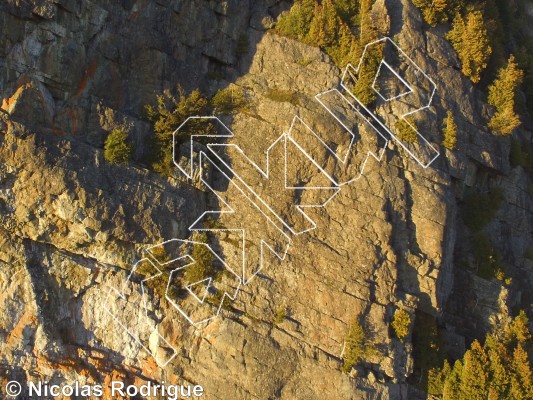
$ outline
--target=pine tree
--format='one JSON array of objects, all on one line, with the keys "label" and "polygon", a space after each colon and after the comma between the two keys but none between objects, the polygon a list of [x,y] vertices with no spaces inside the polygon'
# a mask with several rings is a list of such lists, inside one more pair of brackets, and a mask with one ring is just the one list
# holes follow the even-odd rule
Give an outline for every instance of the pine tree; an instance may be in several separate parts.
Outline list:
[{"label": "pine tree", "polygon": [[453,115],[449,110],[445,121],[445,125],[443,131],[443,146],[450,150],[452,150],[455,148],[457,140],[456,136],[457,134],[457,126],[454,120]]},{"label": "pine tree", "polygon": [[461,382],[461,398],[472,400],[485,400],[488,396],[488,384],[489,380],[488,371],[488,358],[486,352],[477,340],[472,343],[471,347],[472,348],[465,353],[464,361],[464,365]]},{"label": "pine tree", "polygon": [[418,135],[416,130],[416,126],[414,120],[408,117],[398,120],[395,124],[395,132],[399,140],[404,142],[417,143],[418,141]]},{"label": "pine tree", "polygon": [[358,363],[359,363],[366,353],[365,340],[365,335],[363,329],[360,324],[356,320],[350,325],[348,333],[345,339],[344,362],[342,369],[343,372],[347,373]]},{"label": "pine tree", "polygon": [[359,24],[359,9],[360,5],[358,0],[334,0],[334,5],[337,13],[344,23],[350,26],[355,26]]},{"label": "pine tree", "polygon": [[518,344],[513,353],[513,376],[511,380],[511,395],[515,400],[529,399],[533,398],[533,381],[531,367],[529,363],[527,352],[523,349],[522,345]]},{"label": "pine tree", "polygon": [[193,239],[196,242],[193,246],[192,253],[191,255],[195,262],[195,263],[186,268],[185,271],[184,276],[188,284],[192,284],[203,280],[209,277],[213,277],[215,270],[213,266],[214,257],[211,251],[203,244],[208,242],[208,238],[206,232],[198,232]]},{"label": "pine tree", "polygon": [[315,6],[316,0],[296,0],[294,4],[288,12],[281,14],[276,25],[276,29],[280,34],[300,40],[305,41],[309,32],[310,25],[314,15]]},{"label": "pine tree", "polygon": [[334,46],[333,46],[329,52],[335,64],[339,66],[345,66],[349,63],[354,63],[357,59],[356,50],[357,46],[357,42],[351,31],[347,25],[339,21],[340,23],[340,27],[338,33],[338,43]]},{"label": "pine tree", "polygon": [[439,23],[445,22],[448,18],[447,10],[448,6],[448,0],[413,0],[413,3],[421,10],[425,20],[431,26],[435,26]]},{"label": "pine tree", "polygon": [[496,108],[496,112],[489,123],[488,127],[498,133],[505,135],[512,133],[520,124],[520,120],[515,111],[515,100],[519,87],[523,80],[524,75],[523,71],[519,69],[514,56],[512,54],[508,61],[507,66],[499,70],[497,78],[489,88],[488,102]]},{"label": "pine tree", "polygon": [[[490,369],[489,399],[498,399],[498,400],[506,398],[509,389],[510,379],[505,360],[502,359],[502,351],[497,348],[487,348]],[[485,346],[487,347],[487,342]]]},{"label": "pine tree", "polygon": [[[161,94],[157,96],[157,106],[150,105],[146,106],[148,117],[152,122],[154,127],[155,137],[151,143],[153,152],[152,157],[153,167],[156,172],[165,175],[170,175],[173,166],[172,151],[174,132],[189,116],[205,115],[209,113],[209,103],[199,90],[194,90],[187,96],[184,90],[179,85],[177,88],[177,97],[168,89]],[[195,120],[191,120],[186,129],[180,130],[176,136],[177,142],[184,142],[189,139],[192,134],[203,135],[212,133],[213,129],[212,125],[204,120],[199,119]]]},{"label": "pine tree", "polygon": [[132,145],[128,141],[128,136],[123,129],[114,129],[107,137],[105,141],[104,152],[104,158],[111,163],[116,164],[124,164],[130,161],[132,154]]},{"label": "pine tree", "polygon": [[411,318],[408,312],[402,308],[395,311],[394,318],[391,325],[395,334],[398,339],[402,340],[406,337],[409,332],[409,330],[411,323]]},{"label": "pine tree", "polygon": [[443,395],[445,382],[447,377],[452,373],[452,369],[447,359],[446,361],[445,359],[442,369],[438,368],[433,368],[429,370],[428,377],[428,395]]},{"label": "pine tree", "polygon": [[340,21],[338,17],[334,6],[331,0],[325,0],[320,4],[315,2],[315,9],[313,18],[310,25],[308,39],[309,43],[317,45],[326,48],[334,46],[337,40],[337,33],[338,25]]},{"label": "pine tree", "polygon": [[462,72],[467,76],[475,83],[479,82],[481,78],[481,73],[487,66],[488,61],[492,52],[488,35],[483,16],[480,11],[469,11],[465,18],[459,14],[454,18],[452,30],[448,33],[447,37],[452,43],[457,53],[462,65]]},{"label": "pine tree", "polygon": [[443,391],[443,400],[455,400],[460,399],[461,393],[461,383],[463,371],[463,365],[461,361],[457,360],[454,364],[452,371],[448,375],[445,381]]}]

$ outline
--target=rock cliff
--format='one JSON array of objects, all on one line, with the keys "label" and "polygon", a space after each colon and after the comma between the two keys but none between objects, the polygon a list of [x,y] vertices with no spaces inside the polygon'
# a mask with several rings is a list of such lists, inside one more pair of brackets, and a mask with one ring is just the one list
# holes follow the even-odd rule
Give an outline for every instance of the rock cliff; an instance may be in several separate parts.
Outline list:
[{"label": "rock cliff", "polygon": [[[58,382],[160,381],[201,383],[208,399],[381,399],[412,399],[423,395],[410,383],[414,370],[412,332],[420,315],[436,317],[450,354],[463,354],[466,343],[488,331],[494,318],[502,318],[510,309],[531,307],[532,261],[526,254],[533,248],[531,178],[522,167],[509,164],[511,138],[494,136],[484,128],[490,111],[481,92],[460,73],[459,62],[441,27],[428,29],[410,0],[375,1],[373,13],[384,19],[390,36],[436,82],[437,94],[421,123],[427,139],[442,151],[440,157],[425,170],[394,142],[388,143],[381,161],[369,158],[363,177],[347,185],[323,209],[310,212],[317,228],[293,239],[286,259],[271,261],[212,322],[194,327],[159,298],[150,318],[164,336],[173,340],[179,353],[162,369],[144,348],[119,328],[104,308],[110,288],[121,286],[146,247],[174,238],[188,238],[188,228],[203,212],[216,206],[207,189],[184,178],[162,178],[144,164],[151,127],[143,110],[162,90],[180,83],[187,91],[197,87],[209,95],[225,87],[243,90],[251,107],[223,120],[236,135],[231,139],[253,160],[263,166],[268,147],[289,128],[296,114],[320,132],[335,124],[313,96],[339,86],[342,73],[321,50],[269,32],[273,19],[291,4],[277,0],[193,0],[121,1],[23,0],[3,2],[0,6],[0,242],[0,364],[2,381],[46,379]],[[503,201],[489,225],[490,239],[504,260],[510,283],[480,277],[472,267],[472,234],[465,225],[466,199],[473,189],[486,193],[497,188],[503,193]],[[346,335],[354,320],[360,319],[367,333],[367,344],[375,349],[350,375],[340,372]],[[136,148],[132,164],[110,165],[103,157],[103,140],[118,122],[127,128]],[[451,109],[458,125],[458,148],[452,152],[440,146],[442,121]],[[414,321],[404,342],[395,338],[389,326],[398,307],[406,309]],[[143,291],[134,284],[123,317],[130,323],[136,322],[135,304],[140,304]],[[313,171],[303,165],[299,172],[312,183]],[[528,124],[515,135],[530,141]],[[149,351],[162,343],[148,343]]]}]

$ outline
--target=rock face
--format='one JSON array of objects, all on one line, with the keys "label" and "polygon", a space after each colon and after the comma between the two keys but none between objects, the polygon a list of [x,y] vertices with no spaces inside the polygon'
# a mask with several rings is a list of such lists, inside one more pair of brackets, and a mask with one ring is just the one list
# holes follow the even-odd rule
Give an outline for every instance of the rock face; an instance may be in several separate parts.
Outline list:
[{"label": "rock face", "polygon": [[[89,1],[52,0],[10,2],[0,5],[0,97],[0,302],[0,371],[4,380],[54,379],[58,381],[107,384],[114,379],[140,383],[146,380],[201,383],[208,399],[323,399],[410,399],[416,397],[407,381],[413,372],[411,334],[401,343],[389,329],[395,310],[402,306],[415,318],[415,310],[437,317],[454,355],[460,352],[466,342],[490,329],[490,319],[510,308],[530,305],[531,261],[524,256],[531,247],[532,204],[525,170],[509,165],[510,140],[485,132],[484,123],[490,110],[477,90],[458,71],[458,61],[441,28],[424,29],[418,11],[409,1],[377,1],[373,12],[388,26],[400,46],[437,84],[437,96],[421,122],[427,139],[439,147],[441,124],[447,110],[453,111],[458,127],[458,150],[445,152],[426,170],[390,141],[380,162],[370,158],[362,178],[345,186],[326,207],[312,214],[317,229],[293,238],[287,258],[271,262],[249,285],[245,285],[230,308],[208,323],[194,327],[157,296],[149,317],[159,333],[177,344],[178,354],[162,369],[148,352],[163,347],[153,335],[147,338],[144,348],[122,330],[104,308],[111,287],[120,288],[145,247],[173,238],[188,238],[188,227],[204,212],[214,206],[205,188],[184,179],[163,179],[143,166],[150,129],[142,110],[163,89],[179,83],[187,90],[199,87],[209,95],[231,83],[243,89],[251,107],[225,121],[235,134],[231,143],[238,144],[250,159],[264,167],[266,151],[298,115],[317,130],[329,130],[334,124],[313,96],[339,86],[341,73],[320,50],[266,31],[269,21],[288,5],[279,1]],[[471,252],[471,234],[462,221],[465,195],[473,188],[486,190],[500,186],[506,198],[487,230],[506,263],[510,284],[481,278],[464,266]],[[127,166],[112,166],[103,159],[103,139],[118,123],[127,127],[135,143],[135,161]],[[356,319],[362,321],[369,345],[375,349],[351,375],[340,372],[347,331]],[[130,325],[137,321],[136,307],[144,297],[139,283],[129,291],[123,316]],[[303,164],[299,173],[313,183],[313,171]]]}]

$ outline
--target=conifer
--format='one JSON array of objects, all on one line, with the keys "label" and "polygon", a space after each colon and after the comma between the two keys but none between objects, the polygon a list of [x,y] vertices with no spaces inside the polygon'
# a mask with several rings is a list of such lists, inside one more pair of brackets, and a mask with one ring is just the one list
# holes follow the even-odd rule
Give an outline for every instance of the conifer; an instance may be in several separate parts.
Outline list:
[{"label": "conifer", "polygon": [[500,134],[505,135],[512,133],[520,124],[520,120],[515,111],[515,100],[519,87],[523,80],[524,75],[523,71],[519,69],[515,57],[511,55],[506,66],[499,70],[497,78],[489,88],[488,102],[496,108],[496,112],[489,123],[489,128]]},{"label": "conifer", "polygon": [[465,399],[480,400],[488,398],[488,384],[489,380],[488,371],[488,358],[485,351],[479,342],[476,340],[471,344],[471,349],[466,352],[464,358],[464,366],[461,381],[461,397]]},{"label": "conifer", "polygon": [[523,348],[521,344],[518,344],[513,353],[513,367],[514,371],[511,383],[511,393],[513,398],[517,400],[528,399],[533,398],[533,381],[531,367],[529,363],[527,352]]},{"label": "conifer", "polygon": [[454,120],[453,115],[449,110],[445,121],[445,125],[443,131],[443,146],[450,150],[452,150],[455,148],[457,140],[456,136],[457,134],[457,126]]},{"label": "conifer", "polygon": [[457,360],[454,364],[453,369],[447,377],[444,384],[443,393],[443,399],[449,400],[456,399],[460,399],[461,393],[461,382],[463,370],[463,365],[461,361]]},{"label": "conifer", "polygon": [[454,18],[452,30],[448,33],[447,37],[451,42],[457,52],[462,65],[462,72],[471,79],[472,82],[477,83],[480,81],[482,72],[487,66],[492,51],[482,12],[474,10],[467,13],[466,18],[459,14]]},{"label": "conifer", "polygon": [[132,147],[128,140],[128,136],[123,129],[114,129],[107,137],[105,141],[104,152],[104,158],[108,161],[113,164],[123,164],[127,163],[130,159],[132,155]]}]

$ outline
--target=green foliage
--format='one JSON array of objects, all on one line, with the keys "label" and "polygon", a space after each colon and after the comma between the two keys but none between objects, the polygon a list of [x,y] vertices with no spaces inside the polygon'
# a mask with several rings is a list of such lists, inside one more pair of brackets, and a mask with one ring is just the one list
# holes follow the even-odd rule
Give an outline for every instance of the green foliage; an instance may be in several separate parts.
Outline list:
[{"label": "green foliage", "polygon": [[287,311],[286,307],[282,306],[277,309],[275,314],[274,317],[274,323],[277,325],[281,324],[287,317]]},{"label": "green foliage", "polygon": [[447,376],[451,373],[452,369],[448,361],[445,359],[442,369],[438,368],[431,368],[429,371],[427,381],[428,379],[427,392],[430,395],[435,395],[442,394],[444,390],[445,381]]},{"label": "green foliage", "polygon": [[366,339],[363,329],[357,321],[355,321],[350,325],[348,333],[345,339],[344,362],[341,370],[345,373],[349,373],[353,367],[359,363],[363,358],[369,354],[369,349],[365,343]]},{"label": "green foliage", "polygon": [[446,35],[457,52],[462,65],[462,71],[464,75],[470,78],[472,82],[476,83],[480,81],[482,72],[486,67],[492,51],[483,15],[480,11],[472,10],[467,12],[465,17],[458,13],[454,19],[452,30]]},{"label": "green foliage", "polygon": [[273,89],[269,89],[265,95],[265,97],[273,101],[278,102],[286,102],[290,103],[294,105],[298,105],[299,103],[297,95],[293,91],[285,90],[275,88]]},{"label": "green foliage", "polygon": [[453,115],[449,110],[445,121],[443,131],[443,143],[442,141],[443,146],[450,150],[455,149],[457,140],[456,136],[457,134],[457,126],[453,117]]},{"label": "green foliage", "polygon": [[529,320],[525,312],[522,309],[517,316],[505,327],[503,331],[507,346],[516,346],[517,344],[529,342],[532,337],[531,333],[528,327]]},{"label": "green foliage", "polygon": [[450,8],[450,4],[453,1],[447,0],[413,0],[414,5],[418,7],[421,10],[425,20],[431,26],[435,26],[439,23],[444,22],[448,20],[448,12]]},{"label": "green foliage", "polygon": [[129,162],[131,158],[133,149],[131,144],[128,141],[128,136],[123,129],[114,129],[107,137],[105,141],[104,152],[104,156],[106,160],[113,164],[124,164]]},{"label": "green foliage", "polygon": [[[209,103],[199,90],[193,90],[188,96],[180,86],[177,86],[176,94],[167,89],[161,94],[156,97],[157,105],[149,105],[145,106],[148,117],[153,124],[155,136],[149,139],[152,150],[151,160],[153,169],[160,174],[168,176],[172,174],[173,166],[172,154],[173,138],[173,133],[188,117],[209,114]],[[213,126],[204,120],[191,120],[187,125],[186,129],[182,129],[176,136],[176,140],[178,144],[189,140],[190,136],[194,134],[208,134],[213,133]]]},{"label": "green foliage", "polygon": [[462,361],[458,360],[454,364],[454,366],[449,375],[447,375],[444,382],[443,391],[443,399],[460,399],[461,391],[461,378],[463,367]]},{"label": "green foliage", "polygon": [[491,192],[485,193],[473,192],[466,196],[464,214],[464,222],[468,228],[475,232],[484,228],[487,224],[491,222],[494,216],[500,207],[504,199],[503,192],[499,189],[495,189]]},{"label": "green foliage", "polygon": [[206,232],[198,232],[193,239],[194,243],[191,256],[195,261],[195,263],[185,269],[184,277],[188,283],[195,283],[201,281],[210,277],[214,278],[217,273],[213,263],[214,257],[211,251],[201,243],[207,243],[208,240]]},{"label": "green foliage", "polygon": [[234,112],[241,111],[245,110],[249,102],[246,100],[243,88],[233,85],[220,90],[212,97],[211,101],[212,107],[214,111],[223,114],[230,114]]},{"label": "green foliage", "polygon": [[360,17],[359,12],[361,2],[357,0],[334,0],[334,6],[337,14],[346,25],[351,26],[358,26],[360,21]]},{"label": "green foliage", "polygon": [[[378,37],[369,14],[374,0],[362,0],[358,1],[348,0],[296,0],[291,9],[287,12],[281,14],[276,25],[276,30],[279,34],[294,38],[310,45],[318,46],[328,54],[336,65],[342,68],[350,62],[355,63],[360,55],[362,48],[359,43],[365,44]],[[358,38],[354,32],[360,33]]]},{"label": "green foliage", "polygon": [[395,124],[395,132],[399,140],[404,142],[417,143],[418,141],[418,135],[416,131],[416,126],[414,120],[408,117],[398,120]]},{"label": "green foliage", "polygon": [[463,360],[463,368],[461,376],[461,397],[468,399],[486,399],[488,395],[488,382],[489,378],[488,363],[488,357],[485,351],[479,342],[476,340],[471,344],[471,349],[466,352]]},{"label": "green foliage", "polygon": [[462,360],[457,360],[452,370],[446,360],[442,368],[433,370],[431,374],[431,394],[435,396],[442,395],[443,400],[465,400],[474,399],[505,400],[528,399],[533,398],[533,383],[532,372],[525,347],[531,339],[531,335],[527,326],[528,320],[525,314],[522,310],[518,316],[504,326],[497,326],[492,333],[488,334],[483,347],[476,339],[465,354]]},{"label": "green foliage", "polygon": [[411,323],[411,318],[408,312],[401,308],[396,310],[391,326],[395,334],[398,339],[402,340],[406,337],[409,332],[409,330]]},{"label": "green foliage", "polygon": [[350,91],[365,105],[370,105],[376,100],[376,94],[372,87],[377,72],[382,58],[383,46],[374,46],[370,49],[367,49],[368,54],[364,59],[358,72],[357,81],[350,87]]},{"label": "green foliage", "polygon": [[314,14],[315,8],[315,0],[296,0],[291,8],[288,12],[282,13],[278,19],[276,26],[276,30],[282,35],[297,39],[301,41],[306,41]]},{"label": "green foliage", "polygon": [[[158,267],[162,274],[156,278],[145,281],[145,285],[153,291],[157,295],[159,299],[163,299],[165,297],[167,286],[171,272],[174,267],[170,266],[167,268],[161,265]],[[166,253],[164,246],[160,245],[150,249],[150,255],[157,260],[160,265],[170,260],[170,256]],[[141,263],[136,273],[146,278],[151,277],[157,271],[148,263]],[[176,287],[175,290],[180,291],[181,287]]]},{"label": "green foliage", "polygon": [[496,112],[490,121],[488,127],[492,130],[503,135],[507,135],[513,132],[520,124],[520,120],[515,111],[515,99],[517,95],[518,89],[523,80],[524,72],[519,69],[514,56],[510,56],[506,67],[499,70],[497,78],[489,88],[488,102],[496,108]]}]

